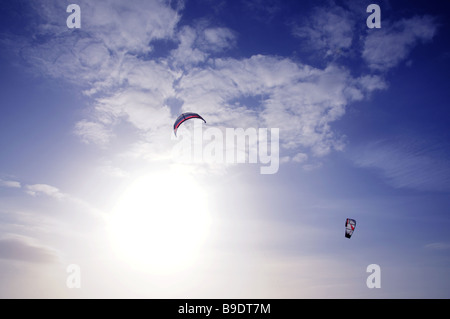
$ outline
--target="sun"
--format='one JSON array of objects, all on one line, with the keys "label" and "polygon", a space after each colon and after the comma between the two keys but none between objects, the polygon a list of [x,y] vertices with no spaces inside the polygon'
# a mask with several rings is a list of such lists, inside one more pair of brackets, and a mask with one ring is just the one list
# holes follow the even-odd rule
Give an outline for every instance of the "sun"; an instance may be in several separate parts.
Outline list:
[{"label": "sun", "polygon": [[169,272],[183,269],[194,262],[197,254],[204,244],[208,236],[210,224],[206,193],[204,189],[190,173],[186,171],[173,169],[160,172],[154,172],[136,179],[131,183],[117,200],[108,225],[111,242],[114,250],[121,259],[135,267],[142,267],[161,272]]}]

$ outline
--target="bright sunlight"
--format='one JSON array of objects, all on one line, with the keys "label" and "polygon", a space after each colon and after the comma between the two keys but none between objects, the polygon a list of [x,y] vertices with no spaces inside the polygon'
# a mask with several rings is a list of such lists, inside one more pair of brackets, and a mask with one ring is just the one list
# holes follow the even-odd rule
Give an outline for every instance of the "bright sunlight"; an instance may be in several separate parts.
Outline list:
[{"label": "bright sunlight", "polygon": [[151,173],[136,179],[127,188],[117,201],[109,225],[109,229],[113,246],[118,256],[135,267],[141,267],[161,272],[170,272],[180,270],[195,262],[195,256],[207,238],[210,222],[205,191],[190,173],[181,169]]}]

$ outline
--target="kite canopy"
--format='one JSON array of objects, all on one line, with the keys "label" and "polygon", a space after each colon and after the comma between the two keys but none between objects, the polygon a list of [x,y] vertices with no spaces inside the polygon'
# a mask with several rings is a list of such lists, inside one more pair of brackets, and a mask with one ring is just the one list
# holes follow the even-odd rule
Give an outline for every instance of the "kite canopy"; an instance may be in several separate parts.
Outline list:
[{"label": "kite canopy", "polygon": [[180,125],[187,120],[196,118],[199,119],[203,120],[206,124],[206,122],[199,114],[190,112],[185,112],[187,113],[182,113],[176,120],[174,124],[174,132],[176,137],[177,130]]},{"label": "kite canopy", "polygon": [[356,226],[356,221],[353,219],[346,218],[345,229],[345,237],[347,238],[351,238],[352,235]]}]

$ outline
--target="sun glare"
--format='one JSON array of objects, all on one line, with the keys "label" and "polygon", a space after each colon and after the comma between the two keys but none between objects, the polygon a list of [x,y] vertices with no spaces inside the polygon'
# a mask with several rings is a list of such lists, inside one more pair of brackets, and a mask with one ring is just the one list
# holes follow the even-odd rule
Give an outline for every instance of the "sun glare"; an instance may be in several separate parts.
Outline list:
[{"label": "sun glare", "polygon": [[109,228],[113,248],[120,258],[136,267],[140,267],[165,272],[183,269],[194,262],[196,254],[204,243],[208,234],[210,221],[207,209],[207,198],[204,190],[188,172],[169,170],[161,172],[155,172],[134,180],[118,199],[112,213]]}]

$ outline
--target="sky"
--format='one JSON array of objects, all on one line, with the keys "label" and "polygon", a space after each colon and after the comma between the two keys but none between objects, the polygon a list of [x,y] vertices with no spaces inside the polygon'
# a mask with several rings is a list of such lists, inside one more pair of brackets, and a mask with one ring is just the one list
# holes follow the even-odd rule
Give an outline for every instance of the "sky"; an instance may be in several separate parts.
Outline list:
[{"label": "sky", "polygon": [[[0,298],[313,298],[334,299],[407,298],[450,298],[450,150],[449,146],[450,52],[448,13],[442,1],[399,1],[175,0],[30,1],[21,0],[4,3],[0,8]],[[196,112],[206,120],[186,120],[174,136],[173,123],[182,112]],[[344,237],[346,218],[356,219],[356,228],[350,239]],[[230,134],[247,134],[242,145],[237,142]],[[379,16],[367,7],[377,3]],[[369,27],[377,20],[380,27]]]}]

